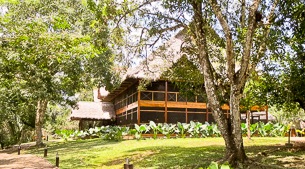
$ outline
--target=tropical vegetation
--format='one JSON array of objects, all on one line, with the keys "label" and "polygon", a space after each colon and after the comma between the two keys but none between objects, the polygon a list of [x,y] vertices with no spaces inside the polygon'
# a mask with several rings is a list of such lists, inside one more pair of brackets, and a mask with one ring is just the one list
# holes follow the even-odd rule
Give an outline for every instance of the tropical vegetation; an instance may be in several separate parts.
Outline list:
[{"label": "tropical vegetation", "polygon": [[[101,138],[105,140],[120,141],[124,139],[135,139],[140,140],[146,138],[160,139],[181,138],[197,138],[216,137],[220,137],[221,133],[216,124],[214,123],[210,124],[206,122],[203,124],[199,122],[194,122],[192,121],[188,124],[179,122],[176,124],[159,123],[157,124],[151,120],[149,124],[141,124],[140,126],[136,124],[132,127],[118,126],[106,126],[91,128],[87,130],[57,130],[56,135],[67,141],[68,138],[79,139],[84,139]],[[250,131],[252,136],[261,137],[283,137],[288,135],[289,126],[283,124],[270,122],[266,123],[258,122],[250,125]],[[245,136],[247,133],[247,127],[245,123],[242,123],[241,126],[242,130],[242,134]],[[142,136],[146,133],[145,137]]]}]

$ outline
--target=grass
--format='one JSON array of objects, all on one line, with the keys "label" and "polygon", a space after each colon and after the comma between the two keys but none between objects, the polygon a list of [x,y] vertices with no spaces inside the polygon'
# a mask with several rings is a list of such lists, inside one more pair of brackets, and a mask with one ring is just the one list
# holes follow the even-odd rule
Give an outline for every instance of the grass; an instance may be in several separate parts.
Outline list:
[{"label": "grass", "polygon": [[[55,164],[56,151],[59,153],[61,169],[95,168],[110,169],[116,169],[123,168],[126,158],[129,158],[134,167],[138,169],[142,168],[149,169],[167,169],[171,168],[176,169],[182,168],[185,169],[192,168],[207,167],[211,161],[216,161],[222,158],[224,153],[224,142],[222,138],[188,138],[184,139],[159,139],[155,140],[151,139],[136,141],[138,140],[125,140],[121,142],[112,142],[99,139],[70,141],[66,142],[50,142],[48,145],[48,155],[47,159],[53,164]],[[284,161],[290,158],[305,158],[304,151],[298,151],[292,152],[282,148],[287,139],[288,138],[279,138],[275,137],[271,138],[256,137],[251,140],[244,139],[247,154],[250,158],[254,158],[262,163],[281,167],[286,167],[288,163]],[[37,149],[28,150],[27,153],[35,154],[38,156],[43,157],[43,148]],[[265,151],[269,154],[263,158],[258,155],[258,154]],[[281,147],[281,151],[276,151]]]}]

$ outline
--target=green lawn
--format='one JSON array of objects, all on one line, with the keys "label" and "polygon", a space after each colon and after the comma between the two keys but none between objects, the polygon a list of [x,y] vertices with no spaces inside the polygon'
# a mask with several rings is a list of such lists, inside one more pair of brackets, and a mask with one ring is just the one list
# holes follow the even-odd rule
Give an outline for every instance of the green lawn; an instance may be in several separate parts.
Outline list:
[{"label": "green lawn", "polygon": [[[60,168],[63,169],[92,168],[115,169],[122,168],[126,158],[129,158],[135,169],[145,168],[160,168],[165,169],[172,168],[176,169],[183,168],[192,168],[207,167],[211,161],[216,161],[222,158],[224,153],[224,143],[222,138],[190,138],[180,139],[156,139],[158,140],[149,139],[137,141],[138,140],[127,140],[120,142],[114,142],[104,141],[100,139],[71,141],[65,142],[49,142],[48,156],[47,159],[53,164],[55,164],[55,156],[57,151],[59,153],[60,161]],[[301,158],[305,158],[304,151],[297,151],[293,152],[282,147],[288,139],[286,138],[271,138],[255,137],[253,141],[245,139],[246,152],[250,158],[256,159],[265,164],[277,166],[287,166],[284,159],[291,156]],[[43,148],[41,149],[36,149],[28,150],[27,153],[31,153],[43,157]],[[264,151],[266,151],[268,155],[262,159],[258,154]]]}]

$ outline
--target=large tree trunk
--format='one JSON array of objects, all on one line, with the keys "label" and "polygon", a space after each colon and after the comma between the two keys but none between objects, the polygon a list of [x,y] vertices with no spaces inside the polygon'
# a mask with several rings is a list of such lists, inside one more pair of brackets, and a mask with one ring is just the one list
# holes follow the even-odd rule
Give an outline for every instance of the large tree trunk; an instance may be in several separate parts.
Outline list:
[{"label": "large tree trunk", "polygon": [[234,86],[236,85],[232,85],[231,89],[230,100],[230,112],[231,116],[230,116],[232,131],[232,135],[230,136],[234,138],[235,150],[234,154],[233,155],[233,160],[235,155],[236,161],[244,162],[247,158],[245,152],[243,144],[242,132],[241,125],[240,106],[240,97],[241,99],[240,89],[236,89],[238,88]]},{"label": "large tree trunk", "polygon": [[[191,30],[190,32],[193,42],[197,48],[199,63],[204,75],[204,80],[209,106],[213,113],[214,118],[224,139],[226,147],[226,151],[225,160],[234,165],[237,162],[244,162],[247,158],[244,150],[241,126],[240,107],[240,99],[246,82],[248,78],[249,73],[254,70],[260,59],[264,54],[266,50],[266,41],[270,31],[270,27],[264,30],[264,37],[261,42],[256,58],[251,65],[250,61],[252,56],[251,51],[253,44],[253,36],[257,26],[256,17],[256,13],[261,0],[254,0],[249,9],[248,17],[246,17],[246,10],[245,1],[242,0],[242,10],[241,25],[242,29],[247,29],[244,39],[242,55],[240,62],[240,69],[236,71],[236,60],[237,56],[234,49],[233,33],[226,17],[222,13],[222,9],[216,0],[209,0],[207,5],[210,5],[222,28],[224,33],[226,44],[226,57],[227,69],[226,73],[230,86],[230,119],[226,119],[221,109],[221,97],[224,97],[219,94],[223,92],[218,81],[217,73],[211,64],[207,41],[207,36],[209,33],[209,28],[210,26],[208,22],[207,15],[203,13],[203,6],[202,1],[189,1],[194,9],[193,22],[190,26]],[[271,23],[273,19],[278,0],[276,0],[267,18],[267,23]]]},{"label": "large tree trunk", "polygon": [[35,122],[36,138],[36,146],[43,146],[42,137],[42,128],[44,120],[44,118],[47,106],[48,101],[44,99],[40,99],[42,100],[38,100],[37,104],[36,117]]},{"label": "large tree trunk", "polygon": [[[212,110],[212,114],[224,139],[226,148],[226,153],[223,161],[229,161],[231,164],[235,165],[237,161],[244,162],[247,158],[244,149],[242,136],[241,129],[239,106],[240,100],[240,88],[245,85],[235,85],[231,83],[230,106],[230,110],[231,116],[228,120],[221,109],[220,97],[216,82],[212,64],[211,63],[209,57],[207,42],[206,37],[207,32],[205,28],[206,21],[202,19],[203,15],[201,11],[202,7],[200,3],[193,2],[194,12],[195,10],[194,19],[195,24],[193,30],[194,34],[193,36],[196,44],[198,48],[199,61],[204,75],[205,88],[208,100],[208,105]],[[227,65],[231,68],[235,67],[232,62],[231,64]],[[231,46],[230,42],[227,46]],[[234,71],[229,73],[234,74]]]}]

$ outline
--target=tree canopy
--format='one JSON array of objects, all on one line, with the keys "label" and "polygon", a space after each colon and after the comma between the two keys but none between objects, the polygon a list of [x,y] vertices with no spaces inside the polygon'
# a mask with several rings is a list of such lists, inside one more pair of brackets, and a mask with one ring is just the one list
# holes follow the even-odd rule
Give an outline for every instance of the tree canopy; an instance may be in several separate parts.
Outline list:
[{"label": "tree canopy", "polygon": [[[108,34],[106,29],[97,29],[101,24],[94,23],[95,17],[88,7],[86,1],[43,0],[41,1],[14,1],[1,4],[2,8],[8,10],[0,17],[1,41],[0,57],[1,85],[1,90],[7,91],[8,95],[20,95],[15,97],[5,97],[1,99],[8,103],[13,103],[4,105],[8,109],[0,109],[5,112],[12,110],[15,114],[17,109],[24,104],[27,105],[34,105],[30,111],[36,111],[36,120],[35,124],[38,138],[37,144],[41,144],[41,127],[43,123],[46,107],[49,102],[67,105],[75,105],[75,94],[85,87],[90,88],[94,84],[101,86],[111,82],[110,77],[113,64],[113,56],[107,42]],[[10,101],[18,97],[16,102]]]}]

